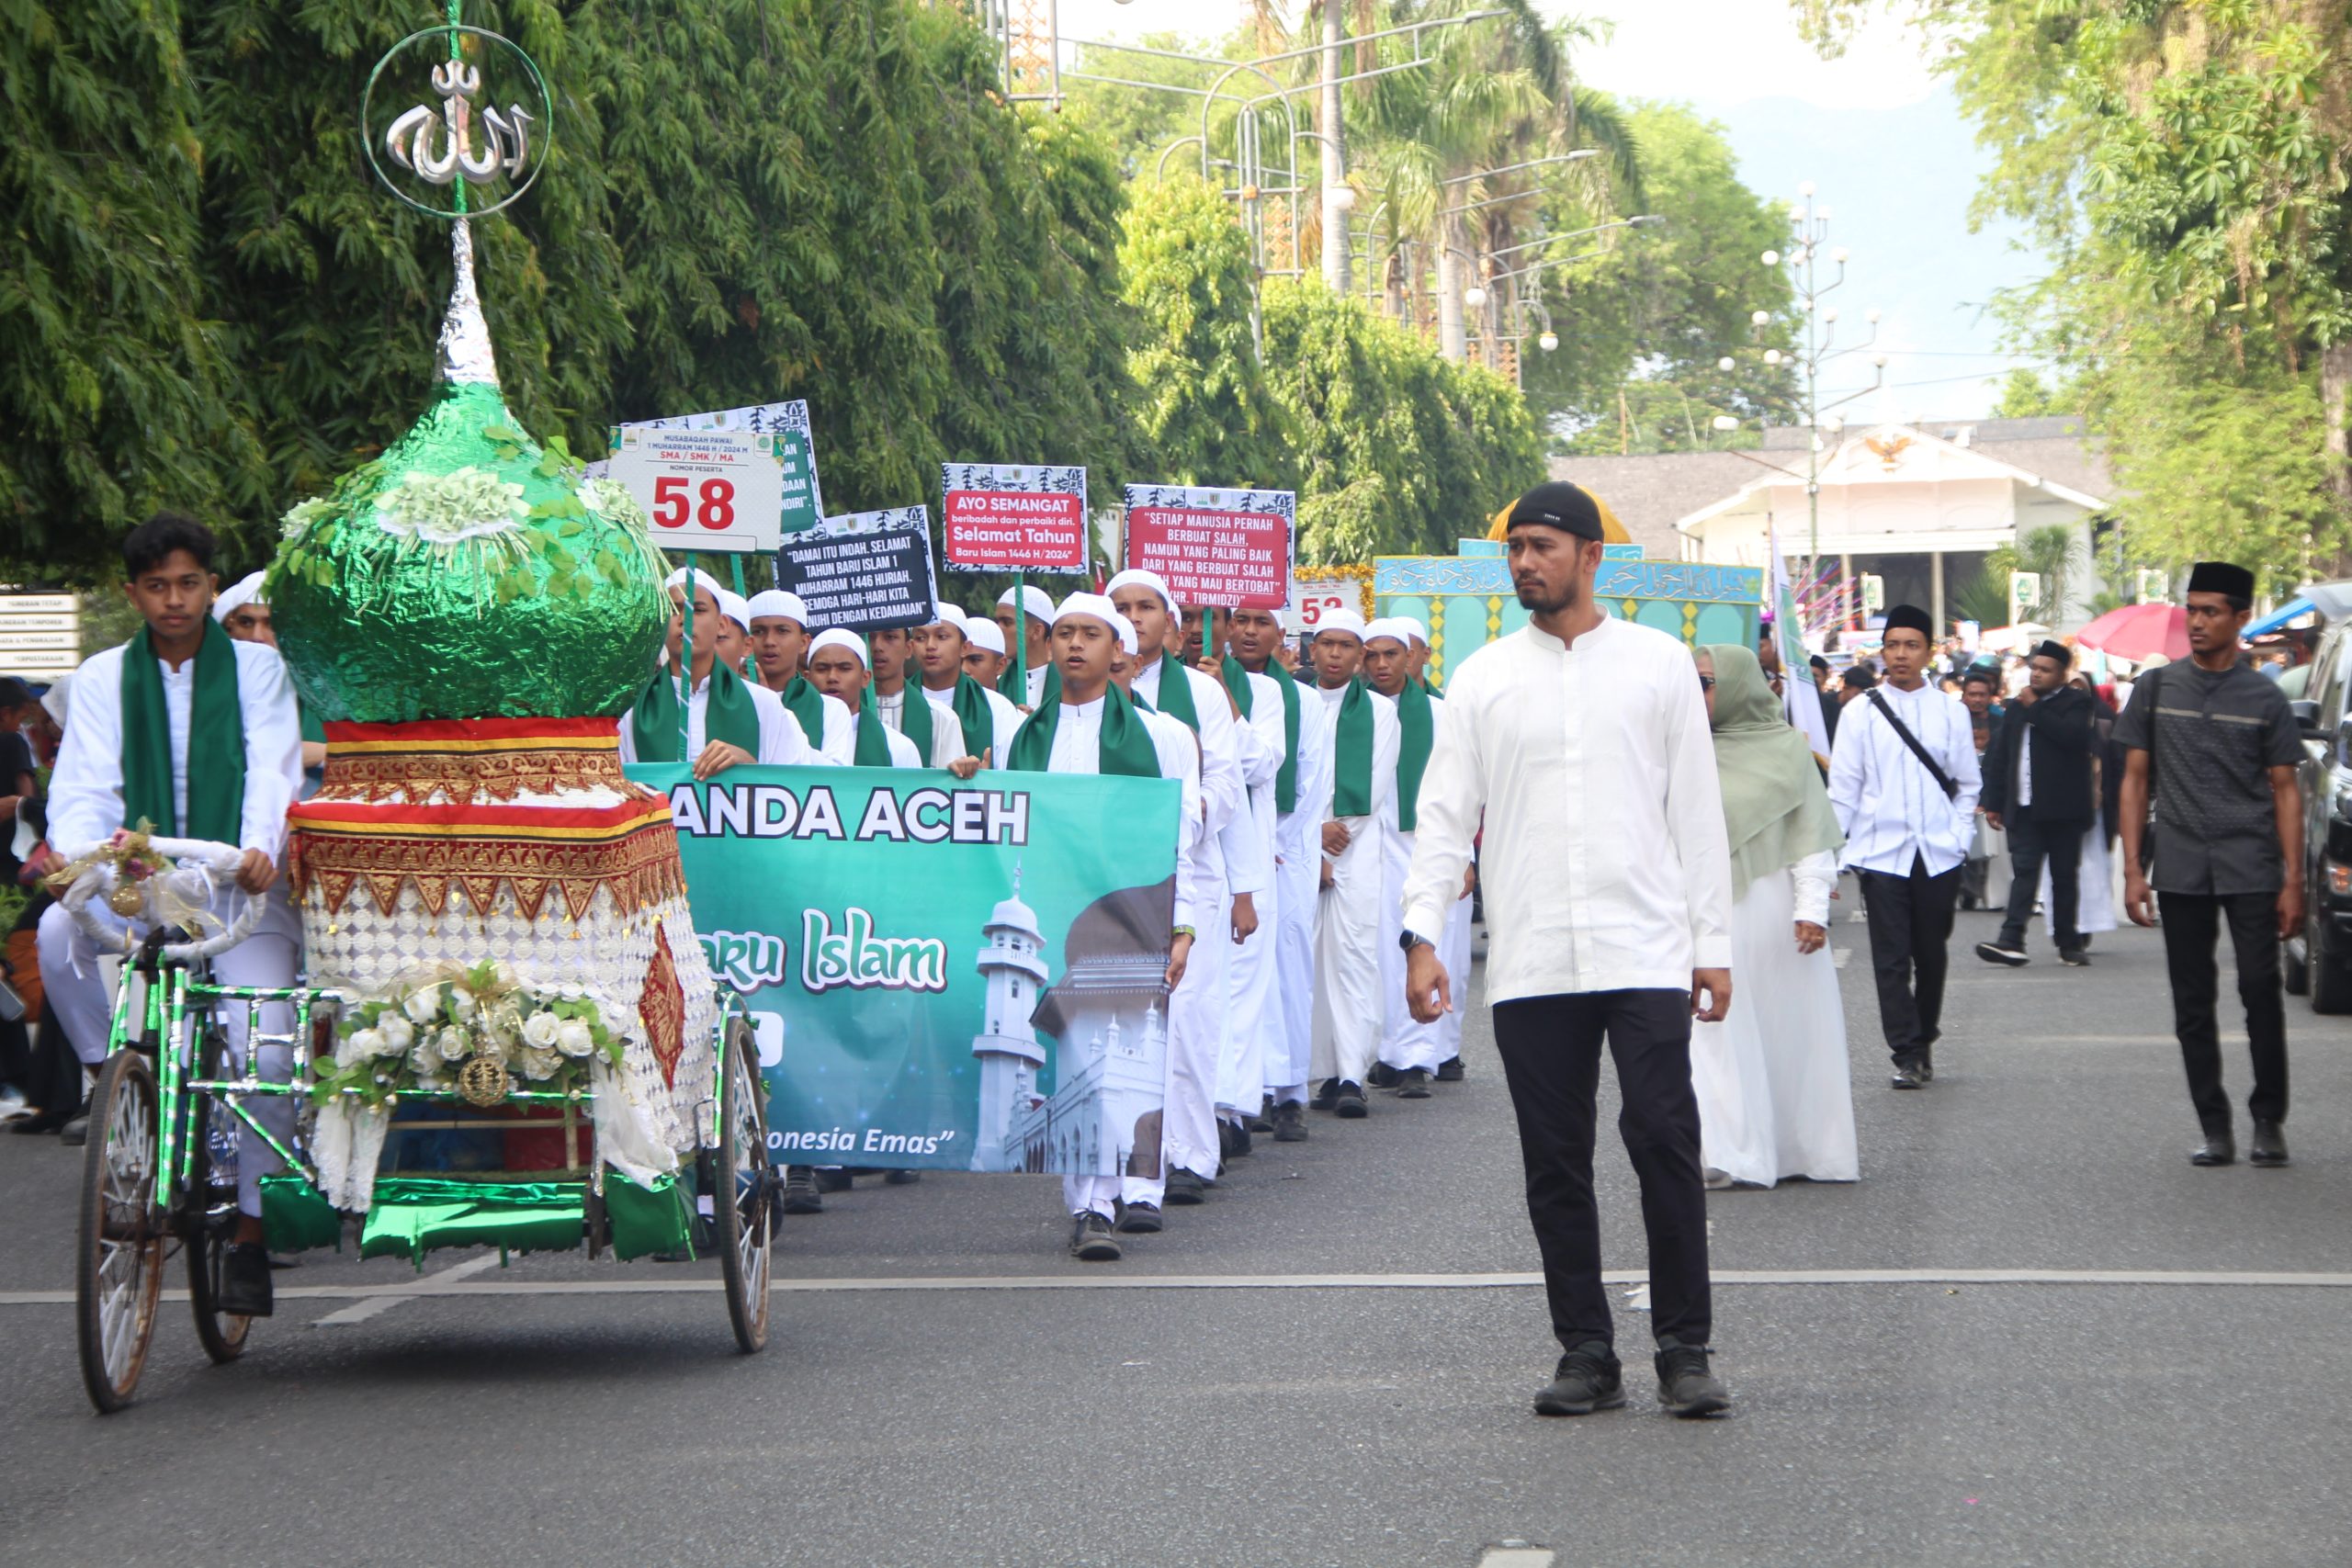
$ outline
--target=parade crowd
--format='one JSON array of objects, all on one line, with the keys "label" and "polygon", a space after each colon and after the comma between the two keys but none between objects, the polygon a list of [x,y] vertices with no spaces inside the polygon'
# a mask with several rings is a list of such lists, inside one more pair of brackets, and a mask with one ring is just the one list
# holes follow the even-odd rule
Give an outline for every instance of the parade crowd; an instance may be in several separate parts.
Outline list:
[{"label": "parade crowd", "polygon": [[[1790,722],[1791,702],[1815,700],[1764,645],[1699,648],[1608,615],[1590,593],[1603,530],[1590,496],[1557,482],[1521,497],[1507,519],[1513,585],[1533,621],[1429,682],[1429,631],[1412,618],[1327,615],[1302,648],[1270,610],[1183,607],[1153,572],[1129,570],[1057,602],[1032,585],[974,612],[939,602],[926,625],[866,634],[818,625],[792,592],[734,593],[700,570],[673,575],[666,649],[617,731],[623,761],[682,762],[702,779],[745,763],[1118,773],[1182,784],[1162,1140],[1115,1175],[1062,1178],[1072,1256],[1102,1263],[1209,1194],[1256,1141],[1318,1137],[1459,1082],[1476,903],[1490,942],[1483,990],[1513,1100],[1561,1362],[1536,1408],[1567,1416],[1624,1403],[1600,1256],[1591,1170],[1599,1055],[1607,1047],[1623,1088],[1621,1129],[1642,1188],[1662,1407],[1704,1416],[1729,1403],[1711,1368],[1704,1189],[1860,1179],[1844,1015],[1827,937],[1842,871],[1858,877],[1893,1088],[1917,1091],[1934,1080],[1952,916],[1964,900],[2006,910],[1984,961],[2020,965],[2037,906],[2064,964],[2080,964],[2116,902],[2147,924],[2161,903],[2179,1035],[2208,1165],[2234,1157],[2214,1021],[2216,933],[2230,929],[2254,1043],[2253,1160],[2283,1164],[2286,1071],[2278,935],[2301,917],[2300,812],[2289,809],[2300,742],[2280,691],[2237,659],[2254,581],[2239,567],[2199,565],[2187,596],[2195,660],[2159,671],[2120,712],[2046,642],[2013,693],[1964,668],[1932,674],[1934,626],[1909,605],[1886,613],[1881,670],[1849,672],[1826,758]],[[138,822],[242,847],[237,886],[272,899],[272,918],[215,969],[244,985],[290,984],[300,939],[284,892],[285,808],[315,786],[326,754],[277,658],[259,573],[219,593],[209,531],[164,513],[125,541],[125,573],[147,628],[42,695],[0,682],[0,821],[14,830],[10,868],[37,896],[8,945],[8,972],[31,1006],[0,1043],[15,1126],[81,1141],[81,1070],[105,1053],[107,1010],[89,941],[40,890],[40,877]],[[273,1161],[250,1145],[225,1298],[231,1311],[269,1311],[254,1183]],[[785,1211],[810,1214],[855,1171],[788,1169]],[[2008,887],[1988,887],[1989,844],[2007,858]]]}]

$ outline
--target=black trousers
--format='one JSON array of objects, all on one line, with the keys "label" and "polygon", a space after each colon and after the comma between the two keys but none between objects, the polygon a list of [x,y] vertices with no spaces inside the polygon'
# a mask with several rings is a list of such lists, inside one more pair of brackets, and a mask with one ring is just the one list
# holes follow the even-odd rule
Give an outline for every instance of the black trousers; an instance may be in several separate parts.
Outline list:
[{"label": "black trousers", "polygon": [[1530,1214],[1541,1251],[1555,1335],[1565,1350],[1592,1339],[1614,1344],[1612,1314],[1602,1282],[1592,1170],[1599,1064],[1604,1036],[1615,1063],[1623,1099],[1619,1128],[1638,1179],[1648,1251],[1654,1333],[1690,1346],[1706,1345],[1712,1325],[1704,1190],[1699,1157],[1700,1125],[1690,1067],[1690,1019],[1687,991],[1629,989],[1549,996],[1496,1004],[1495,1032],[1519,1124]]},{"label": "black trousers", "polygon": [[1953,925],[1962,867],[1929,875],[1917,854],[1908,876],[1863,870],[1858,874],[1866,908],[1883,1031],[1892,1056],[1898,1061],[1925,1052],[1938,1038],[1948,963],[1948,943]]},{"label": "black trousers", "polygon": [[2082,943],[2078,930],[2080,853],[2086,825],[2043,823],[2029,807],[2003,818],[2014,874],[2000,938],[2001,945],[2020,950],[2039,891],[2042,865],[2048,862],[2052,881],[2052,899],[2048,913],[2048,927],[2061,953],[2073,951]]},{"label": "black trousers", "polygon": [[2218,983],[2216,953],[2219,928],[2225,916],[2234,950],[2238,987],[2249,1038],[2255,1082],[2247,1109],[2256,1120],[2284,1122],[2289,1103],[2289,1077],[2275,893],[2199,895],[2160,892],[2159,902],[2178,1037],[2191,1099],[2202,1128],[2210,1133],[2229,1131],[2233,1113],[2222,1083],[2217,1016]]}]

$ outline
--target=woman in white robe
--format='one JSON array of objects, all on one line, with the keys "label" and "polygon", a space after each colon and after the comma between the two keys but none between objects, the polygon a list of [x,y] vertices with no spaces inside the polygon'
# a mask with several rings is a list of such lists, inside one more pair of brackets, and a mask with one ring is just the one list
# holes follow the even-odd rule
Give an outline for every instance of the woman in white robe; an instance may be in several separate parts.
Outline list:
[{"label": "woman in white robe", "polygon": [[1736,1001],[1723,1022],[1695,1024],[1691,1043],[1693,1082],[1702,1121],[1702,1156],[1711,1184],[1769,1187],[1791,1176],[1834,1182],[1858,1179],[1859,1163],[1842,1004],[1826,938],[1828,906],[1837,880],[1835,852],[1842,842],[1817,767],[1802,735],[1788,726],[1752,651],[1734,644],[1699,649],[1697,664],[1707,693],[1732,852],[1735,904],[1730,917]]}]

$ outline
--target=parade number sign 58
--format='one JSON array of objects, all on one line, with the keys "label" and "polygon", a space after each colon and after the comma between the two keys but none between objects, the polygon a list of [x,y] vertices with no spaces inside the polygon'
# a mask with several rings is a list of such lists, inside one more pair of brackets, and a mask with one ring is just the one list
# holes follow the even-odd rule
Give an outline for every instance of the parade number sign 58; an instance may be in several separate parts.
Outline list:
[{"label": "parade number sign 58", "polygon": [[609,468],[609,477],[626,486],[648,513],[654,537],[666,548],[716,552],[770,552],[779,547],[784,498],[784,472],[772,434],[744,430],[657,430],[624,427]]}]

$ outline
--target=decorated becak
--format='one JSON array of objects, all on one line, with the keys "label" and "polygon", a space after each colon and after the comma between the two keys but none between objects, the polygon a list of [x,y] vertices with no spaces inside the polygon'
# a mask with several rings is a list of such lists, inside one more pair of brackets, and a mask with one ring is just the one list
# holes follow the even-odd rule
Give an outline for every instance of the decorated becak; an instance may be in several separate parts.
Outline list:
[{"label": "decorated becak", "polygon": [[289,513],[268,588],[282,649],[302,697],[323,720],[329,753],[322,789],[292,810],[290,875],[301,910],[311,979],[350,995],[328,1060],[314,1062],[322,1100],[314,1145],[322,1190],[338,1209],[366,1209],[394,1096],[422,1086],[494,1104],[514,1088],[593,1102],[595,1157],[643,1185],[662,1181],[696,1145],[696,1109],[710,1100],[715,990],[689,915],[667,800],[621,773],[616,719],[646,681],[667,624],[666,569],[640,509],[620,485],[584,479],[566,451],[522,434],[500,397],[464,220],[453,226],[456,282],[441,336],[441,385],[427,414],[380,457]]}]

